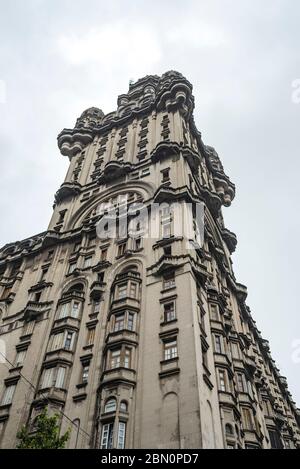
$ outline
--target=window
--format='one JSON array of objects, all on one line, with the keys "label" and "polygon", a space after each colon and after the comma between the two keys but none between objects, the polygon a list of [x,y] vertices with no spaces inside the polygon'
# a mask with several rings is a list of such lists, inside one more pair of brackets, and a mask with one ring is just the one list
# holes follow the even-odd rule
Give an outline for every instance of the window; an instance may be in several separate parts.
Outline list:
[{"label": "window", "polygon": [[218,308],[218,306],[214,304],[211,304],[210,307],[210,314],[211,320],[216,321],[220,320],[219,319]]},{"label": "window", "polygon": [[167,322],[173,321],[176,317],[175,307],[175,303],[173,300],[172,302],[164,304],[164,321]]},{"label": "window", "polygon": [[21,350],[23,351],[18,351],[16,357],[15,362],[15,366],[17,367],[22,366],[25,360],[27,350]]},{"label": "window", "polygon": [[132,313],[128,312],[127,323],[127,328],[129,331],[133,331],[134,329],[134,313]]},{"label": "window", "polygon": [[80,302],[76,301],[75,301],[73,302],[72,303],[71,315],[73,318],[77,318],[79,317],[80,309]]},{"label": "window", "polygon": [[130,368],[131,360],[131,349],[129,348],[125,348],[124,361],[124,367],[126,368]]},{"label": "window", "polygon": [[172,254],[172,249],[171,245],[167,246],[166,245],[163,249],[163,252],[165,256],[171,256]]},{"label": "window", "polygon": [[243,374],[242,373],[238,373],[236,374],[237,386],[238,392],[239,392],[243,393],[246,392],[245,385],[245,379]]},{"label": "window", "polygon": [[127,284],[120,284],[122,285],[118,285],[117,290],[117,297],[118,299],[122,299],[127,297]]},{"label": "window", "polygon": [[120,367],[121,363],[121,349],[116,350],[112,351],[111,350],[110,361],[110,368],[112,369]]},{"label": "window", "polygon": [[63,388],[64,384],[65,372],[66,369],[63,367],[58,367],[57,372],[55,384],[54,386],[57,388]]},{"label": "window", "polygon": [[163,283],[163,289],[170,289],[174,287],[175,285],[175,277],[174,272],[167,274],[164,276]]},{"label": "window", "polygon": [[48,251],[47,260],[49,261],[53,259],[54,254],[54,250],[50,250],[52,251]]},{"label": "window", "polygon": [[100,311],[100,302],[99,300],[95,300],[93,304],[93,312],[94,314],[98,314]]},{"label": "window", "polygon": [[222,339],[223,341],[222,336],[218,335],[215,335],[214,338],[215,348],[215,352],[219,354],[223,354]]},{"label": "window", "polygon": [[91,267],[92,263],[92,261],[93,257],[91,256],[89,256],[85,258],[84,261],[84,268],[88,268]]},{"label": "window", "polygon": [[231,346],[232,358],[235,359],[239,359],[239,347],[237,343],[233,342],[232,344],[231,342]]},{"label": "window", "polygon": [[279,432],[275,430],[269,430],[269,434],[271,446],[272,449],[282,449],[283,447]]},{"label": "window", "polygon": [[234,435],[234,433],[232,425],[228,424],[226,424],[225,427],[225,432],[227,436],[229,436],[233,437]]},{"label": "window", "polygon": [[117,448],[120,449],[124,449],[125,447],[125,442],[126,428],[126,424],[127,423],[119,421],[118,435],[118,439]]},{"label": "window", "polygon": [[125,412],[129,411],[128,410],[128,405],[126,401],[121,401],[120,406],[120,411]]},{"label": "window", "polygon": [[120,256],[124,255],[126,251],[127,247],[127,242],[124,242],[118,245],[118,254],[116,255]]},{"label": "window", "polygon": [[125,313],[120,313],[122,314],[115,315],[114,327],[114,331],[116,332],[124,329],[125,327]]},{"label": "window", "polygon": [[38,303],[39,302],[40,302],[42,294],[42,292],[37,292],[34,297],[34,301]]},{"label": "window", "polygon": [[70,303],[65,303],[63,304],[62,304],[60,309],[59,316],[60,319],[67,317],[69,315],[69,311]]},{"label": "window", "polygon": [[176,339],[164,343],[164,360],[169,360],[174,359],[178,357],[177,348],[177,341]]},{"label": "window", "polygon": [[16,387],[15,383],[14,385],[10,385],[6,387],[2,400],[1,405],[9,405],[12,403],[14,394]]},{"label": "window", "polygon": [[74,332],[67,331],[65,335],[64,344],[63,348],[66,350],[71,350],[73,345]]},{"label": "window", "polygon": [[32,334],[34,329],[35,323],[34,321],[31,321],[24,323],[23,331],[22,335],[24,335],[24,336]]},{"label": "window", "polygon": [[137,297],[137,284],[132,282],[130,284],[129,294],[130,298],[132,298],[136,299]]},{"label": "window", "polygon": [[81,242],[79,242],[75,244],[74,247],[73,252],[76,253],[80,250],[81,246]]},{"label": "window", "polygon": [[105,405],[104,413],[115,412],[116,410],[116,400],[115,398],[112,398],[108,399]]},{"label": "window", "polygon": [[165,223],[167,224],[162,224],[162,238],[169,238],[171,235],[171,224],[169,223]]},{"label": "window", "polygon": [[220,391],[225,392],[227,391],[226,378],[226,374],[225,370],[218,370],[219,382],[219,389]]},{"label": "window", "polygon": [[91,328],[88,329],[87,340],[87,345],[92,345],[94,344],[95,332],[95,327]]},{"label": "window", "polygon": [[83,364],[82,371],[82,383],[84,384],[88,382],[89,373],[89,369],[90,365],[89,364],[85,364],[84,366]]},{"label": "window", "polygon": [[78,265],[74,262],[75,263],[70,263],[69,266],[68,272],[69,274],[73,273],[77,266]]},{"label": "window", "polygon": [[101,445],[101,449],[111,449],[113,446],[113,423],[108,423],[103,425],[102,430]]},{"label": "window", "polygon": [[42,269],[40,278],[40,282],[44,281],[48,272],[48,268],[43,268],[45,269]]},{"label": "window", "polygon": [[41,385],[41,389],[49,388],[53,387],[58,388],[63,388],[64,386],[66,368],[64,367],[54,367],[46,369],[45,369],[42,376]]},{"label": "window", "polygon": [[162,182],[164,183],[169,181],[170,179],[170,169],[165,169],[161,171],[162,175]]},{"label": "window", "polygon": [[107,248],[102,248],[101,250],[100,259],[101,261],[105,261],[107,260],[107,256],[108,250]]},{"label": "window", "polygon": [[246,430],[253,430],[253,423],[251,410],[247,408],[243,408],[242,410],[242,414],[244,427]]},{"label": "window", "polygon": [[134,241],[134,250],[137,251],[141,249],[142,245],[142,240],[139,236],[138,238],[135,238]]}]

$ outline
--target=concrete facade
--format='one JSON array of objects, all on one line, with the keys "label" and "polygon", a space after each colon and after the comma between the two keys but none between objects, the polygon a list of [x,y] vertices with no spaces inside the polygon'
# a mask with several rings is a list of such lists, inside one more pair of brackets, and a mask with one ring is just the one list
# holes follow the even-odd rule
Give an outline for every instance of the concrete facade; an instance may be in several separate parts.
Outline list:
[{"label": "concrete facade", "polygon": [[[222,206],[228,207],[234,198],[235,187],[226,174],[216,151],[204,144],[193,120],[194,101],[191,84],[179,73],[171,71],[161,76],[148,76],[130,85],[128,93],[118,97],[118,111],[106,115],[98,108],[87,109],[77,121],[74,129],[64,129],[58,137],[58,145],[62,154],[69,157],[70,165],[64,182],[56,194],[53,215],[47,231],[31,238],[4,246],[0,251],[0,340],[6,357],[0,359],[0,448],[15,448],[17,432],[23,424],[29,424],[34,432],[34,419],[45,405],[61,415],[61,431],[72,428],[68,448],[281,448],[297,448],[300,444],[300,415],[287,388],[287,384],[271,357],[268,342],[262,338],[246,304],[247,288],[237,282],[232,269],[231,256],[236,246],[236,236],[224,227]],[[166,216],[161,210],[153,220],[158,236],[147,236],[146,226],[138,226],[139,234],[136,238],[98,238],[97,227],[103,218],[111,216],[113,206],[120,210],[139,202],[149,209],[154,203],[176,203],[176,209]],[[194,208],[198,203],[204,206],[204,242],[189,250],[188,239],[174,232],[176,212],[188,203]],[[135,218],[130,212],[127,222]]]}]

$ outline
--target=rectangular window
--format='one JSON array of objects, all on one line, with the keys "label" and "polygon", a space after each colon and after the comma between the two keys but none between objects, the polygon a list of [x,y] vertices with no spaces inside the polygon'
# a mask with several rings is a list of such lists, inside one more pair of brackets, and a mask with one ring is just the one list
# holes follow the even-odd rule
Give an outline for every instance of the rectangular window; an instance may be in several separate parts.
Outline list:
[{"label": "rectangular window", "polygon": [[211,304],[210,307],[210,314],[211,320],[216,321],[218,321],[219,320],[218,307],[217,305]]},{"label": "rectangular window", "polygon": [[55,368],[47,368],[49,369],[45,369],[43,373],[41,385],[41,389],[51,388],[54,384],[54,376]]},{"label": "rectangular window", "polygon": [[165,246],[163,249],[164,256],[172,256],[172,248],[169,244],[169,246]]},{"label": "rectangular window", "polygon": [[175,277],[174,273],[170,273],[170,274],[164,276],[163,283],[163,289],[169,289],[174,287],[175,285]]},{"label": "rectangular window", "polygon": [[225,392],[227,391],[226,374],[227,373],[223,370],[218,370],[219,382],[219,387],[220,391]]},{"label": "rectangular window", "polygon": [[59,318],[61,319],[67,317],[69,315],[70,303],[65,303],[61,305],[59,314]]},{"label": "rectangular window", "polygon": [[171,236],[171,224],[169,223],[165,223],[163,224],[162,225],[162,238],[170,238]]},{"label": "rectangular window", "polygon": [[118,285],[117,292],[117,297],[118,299],[122,299],[127,297],[127,283],[125,284]]},{"label": "rectangular window", "polygon": [[18,352],[17,353],[15,361],[15,367],[22,366],[25,360],[27,350],[23,350]]},{"label": "rectangular window", "polygon": [[87,341],[87,345],[92,345],[94,344],[95,332],[95,328],[90,328],[89,330],[88,328]]},{"label": "rectangular window", "polygon": [[72,350],[73,345],[74,333],[69,331],[68,330],[65,334],[64,344],[63,348],[66,350]]},{"label": "rectangular window", "polygon": [[111,351],[110,360],[110,368],[113,369],[117,368],[121,366],[121,349],[117,349],[119,350],[115,350]]},{"label": "rectangular window", "polygon": [[247,408],[243,408],[242,410],[242,414],[244,427],[246,430],[253,430],[253,422],[252,417],[251,410]]},{"label": "rectangular window", "polygon": [[162,175],[162,182],[164,183],[169,181],[170,179],[170,171],[169,169],[165,169],[161,171]]},{"label": "rectangular window", "polygon": [[142,240],[139,236],[139,238],[135,238],[134,241],[134,250],[137,251],[141,249],[142,245]]},{"label": "rectangular window", "polygon": [[74,318],[78,318],[80,313],[80,302],[76,301],[73,301],[72,305],[71,316]]},{"label": "rectangular window", "polygon": [[131,364],[131,349],[129,348],[125,348],[124,359],[124,367],[126,368],[130,368]]},{"label": "rectangular window", "polygon": [[89,256],[85,258],[84,261],[84,268],[88,268],[91,267],[92,263],[92,261],[93,257],[91,256]]},{"label": "rectangular window", "polygon": [[173,341],[165,342],[164,345],[164,360],[169,360],[174,359],[178,357],[177,344],[177,340],[171,340]]},{"label": "rectangular window", "polygon": [[9,405],[12,403],[14,394],[16,387],[16,385],[11,385],[6,387],[2,400],[1,405]]},{"label": "rectangular window", "polygon": [[241,373],[237,373],[236,376],[237,382],[237,386],[238,392],[244,393],[245,391],[245,379],[243,374]]},{"label": "rectangular window", "polygon": [[106,423],[108,424],[104,424],[102,428],[101,445],[101,449],[111,449],[113,446],[113,423]]},{"label": "rectangular window", "polygon": [[136,299],[137,297],[137,284],[131,282],[130,285],[130,295],[129,293],[130,298],[132,298]]},{"label": "rectangular window", "polygon": [[169,322],[175,320],[176,318],[175,306],[175,302],[171,302],[163,305],[164,307],[164,320],[165,322]]},{"label": "rectangular window", "polygon": [[23,336],[32,334],[34,329],[35,323],[34,321],[29,321],[31,322],[24,323],[23,332]]},{"label": "rectangular window", "polygon": [[73,273],[77,266],[77,264],[75,263],[70,263],[69,266],[68,272],[69,274]]},{"label": "rectangular window", "polygon": [[94,314],[98,314],[100,311],[100,301],[95,300],[93,306],[93,310]]},{"label": "rectangular window", "polygon": [[223,353],[222,340],[222,336],[218,335],[216,335],[214,336],[215,342],[215,352],[219,354],[221,354]]},{"label": "rectangular window", "polygon": [[235,359],[239,359],[239,347],[237,343],[233,342],[232,344],[231,342],[231,346],[232,358]]},{"label": "rectangular window", "polygon": [[65,374],[66,368],[64,367],[58,367],[56,375],[56,377],[54,385],[57,388],[64,388]]},{"label": "rectangular window", "polygon": [[122,314],[115,315],[114,330],[115,332],[123,330],[125,327],[125,315],[124,313],[120,313]]},{"label": "rectangular window", "polygon": [[126,428],[126,423],[124,422],[119,422],[118,435],[118,439],[117,448],[120,449],[124,449],[125,447]]},{"label": "rectangular window", "polygon": [[83,384],[88,382],[89,372],[89,364],[85,365],[83,365],[82,372],[82,382]]},{"label": "rectangular window", "polygon": [[120,256],[124,255],[126,251],[127,247],[127,242],[125,242],[118,245],[118,254],[116,255]]},{"label": "rectangular window", "polygon": [[102,248],[101,251],[100,259],[101,261],[105,261],[107,260],[107,256],[108,250],[107,248]]},{"label": "rectangular window", "polygon": [[53,335],[52,338],[50,348],[51,351],[53,351],[61,349],[63,347],[64,333],[62,332],[63,333],[58,333]]},{"label": "rectangular window", "polygon": [[134,313],[128,313],[127,326],[127,328],[129,331],[133,331],[134,329]]}]

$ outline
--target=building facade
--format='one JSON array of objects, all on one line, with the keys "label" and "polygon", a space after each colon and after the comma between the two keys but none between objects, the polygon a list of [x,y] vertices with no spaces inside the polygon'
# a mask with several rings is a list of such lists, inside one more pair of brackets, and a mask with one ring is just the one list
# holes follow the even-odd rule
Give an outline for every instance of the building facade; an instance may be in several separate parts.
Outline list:
[{"label": "building facade", "polygon": [[[229,207],[235,195],[235,187],[226,174],[216,151],[204,144],[193,120],[194,101],[191,84],[179,73],[171,71],[161,76],[148,76],[130,85],[128,93],[118,97],[118,111],[106,115],[98,108],[86,110],[77,121],[74,129],[63,129],[58,138],[59,150],[71,160],[65,181],[56,193],[53,214],[47,231],[25,240],[4,246],[0,253],[0,448],[13,448],[17,443],[16,434],[25,423],[34,432],[36,418],[44,406],[60,415],[62,433],[71,428],[68,448],[262,448],[295,448],[300,446],[300,415],[287,388],[287,383],[271,357],[268,341],[263,339],[246,303],[247,288],[236,281],[232,268],[231,255],[236,247],[236,236],[223,225],[222,206]],[[156,236],[150,236],[143,222],[136,222],[134,236],[100,236],[97,228],[105,219],[108,224],[118,214],[117,229],[135,220],[135,209],[143,206],[156,227]],[[202,206],[204,223],[201,244],[175,231],[175,211],[190,206],[193,226],[196,206]],[[153,217],[149,209],[155,204],[164,204]]]}]

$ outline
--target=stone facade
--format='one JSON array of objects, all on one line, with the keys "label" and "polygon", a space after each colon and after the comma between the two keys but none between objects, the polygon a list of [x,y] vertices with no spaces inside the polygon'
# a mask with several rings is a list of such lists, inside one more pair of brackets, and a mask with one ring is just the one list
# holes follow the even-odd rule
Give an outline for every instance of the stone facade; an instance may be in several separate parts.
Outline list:
[{"label": "stone facade", "polygon": [[[171,71],[161,76],[148,76],[130,85],[128,93],[118,97],[118,111],[105,115],[97,108],[87,109],[77,121],[74,129],[63,129],[58,138],[59,150],[71,160],[65,180],[55,196],[54,212],[47,231],[31,238],[4,246],[0,251],[0,343],[6,347],[6,360],[0,364],[0,448],[15,448],[17,432],[25,422],[34,430],[35,418],[45,405],[61,415],[61,430],[72,428],[68,448],[267,448],[276,447],[295,448],[300,445],[300,415],[287,388],[287,384],[271,357],[268,342],[263,339],[246,304],[247,288],[235,280],[230,257],[236,247],[236,236],[224,226],[221,209],[230,205],[235,195],[235,187],[226,174],[215,150],[205,145],[193,119],[194,100],[191,85],[180,73]],[[172,214],[165,222],[159,212],[158,238],[147,237],[142,230],[138,238],[104,240],[96,235],[96,225],[107,213],[103,204],[109,203],[118,208],[141,202],[147,207],[160,202],[205,204],[204,242],[192,250],[187,248],[186,238],[173,234]]]}]

